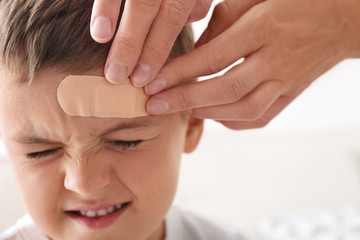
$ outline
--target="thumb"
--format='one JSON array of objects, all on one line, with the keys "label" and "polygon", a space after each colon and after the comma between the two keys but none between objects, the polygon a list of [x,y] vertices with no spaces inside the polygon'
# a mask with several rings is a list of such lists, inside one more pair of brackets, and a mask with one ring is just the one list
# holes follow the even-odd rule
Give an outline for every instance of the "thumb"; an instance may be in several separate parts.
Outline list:
[{"label": "thumb", "polygon": [[264,1],[265,0],[224,0],[224,1],[216,5],[213,12],[212,16],[207,27],[195,45],[195,47],[198,47],[209,42],[211,40],[219,35],[226,30],[232,25],[244,14],[250,9],[254,6]]}]

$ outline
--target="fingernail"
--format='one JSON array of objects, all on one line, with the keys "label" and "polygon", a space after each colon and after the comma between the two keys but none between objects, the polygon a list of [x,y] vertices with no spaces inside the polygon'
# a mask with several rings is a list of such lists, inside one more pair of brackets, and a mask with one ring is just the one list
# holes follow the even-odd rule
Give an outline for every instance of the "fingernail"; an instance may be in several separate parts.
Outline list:
[{"label": "fingernail", "polygon": [[106,78],[111,82],[115,84],[121,83],[124,80],[128,78],[128,69],[126,65],[120,62],[114,60],[109,63],[108,68],[106,72]]},{"label": "fingernail", "polygon": [[145,92],[149,95],[153,95],[158,93],[165,89],[167,86],[167,84],[165,80],[159,79],[157,79],[153,81],[152,82],[145,86]]},{"label": "fingernail", "polygon": [[154,100],[150,100],[147,105],[147,109],[150,114],[162,114],[168,111],[169,109],[169,105],[165,100],[161,99],[152,99]]},{"label": "fingernail", "polygon": [[206,29],[198,40],[195,45],[196,48],[208,42],[208,39],[210,35],[210,33],[209,29]]},{"label": "fingernail", "polygon": [[145,86],[149,79],[151,74],[151,68],[149,65],[145,64],[138,64],[135,69],[131,76],[131,79],[134,85],[138,87],[142,87]]},{"label": "fingernail", "polygon": [[111,30],[111,21],[107,18],[99,16],[95,18],[92,28],[92,35],[98,39],[99,40],[104,40],[108,39],[111,35],[112,31]]}]

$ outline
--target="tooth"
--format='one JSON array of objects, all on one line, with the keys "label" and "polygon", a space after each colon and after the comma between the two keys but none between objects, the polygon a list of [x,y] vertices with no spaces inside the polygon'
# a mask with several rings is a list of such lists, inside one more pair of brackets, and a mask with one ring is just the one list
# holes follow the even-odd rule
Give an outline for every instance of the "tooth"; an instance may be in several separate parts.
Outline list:
[{"label": "tooth", "polygon": [[96,212],[94,211],[87,211],[86,214],[87,217],[91,218],[96,216]]},{"label": "tooth", "polygon": [[108,207],[107,211],[108,213],[112,213],[114,210],[114,206],[110,206],[112,207]]},{"label": "tooth", "polygon": [[105,216],[107,213],[108,212],[104,209],[97,211],[97,215],[100,216]]},{"label": "tooth", "polygon": [[86,216],[86,211],[80,211],[80,214],[84,216]]},{"label": "tooth", "polygon": [[122,204],[118,204],[117,206],[116,204],[116,209],[120,209],[122,206]]}]

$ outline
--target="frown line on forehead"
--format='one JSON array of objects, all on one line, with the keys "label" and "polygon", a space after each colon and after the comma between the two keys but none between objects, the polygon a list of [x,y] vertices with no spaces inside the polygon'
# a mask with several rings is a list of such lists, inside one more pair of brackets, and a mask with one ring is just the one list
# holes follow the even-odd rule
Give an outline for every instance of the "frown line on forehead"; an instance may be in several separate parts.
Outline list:
[{"label": "frown line on forehead", "polygon": [[[96,135],[94,136],[101,137],[116,132],[124,130],[132,130],[144,128],[154,126],[159,122],[157,117],[152,117],[146,116],[148,117],[143,117],[135,118],[130,120],[126,119],[122,119],[121,123],[112,124],[108,127],[103,129],[95,134],[91,133],[91,136]],[[52,140],[46,137],[48,134],[46,130],[44,129],[35,128],[32,124],[28,124],[21,130],[14,134],[13,140],[19,143],[26,144],[56,144],[60,142]]]}]

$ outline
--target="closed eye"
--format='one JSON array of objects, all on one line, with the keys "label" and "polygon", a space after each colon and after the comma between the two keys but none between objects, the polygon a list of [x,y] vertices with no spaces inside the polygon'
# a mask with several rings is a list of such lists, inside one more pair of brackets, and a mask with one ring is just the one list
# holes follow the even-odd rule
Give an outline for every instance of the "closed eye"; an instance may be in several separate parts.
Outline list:
[{"label": "closed eye", "polygon": [[121,147],[123,151],[124,150],[128,149],[137,148],[143,141],[144,140],[129,141],[116,140],[114,141],[113,141],[108,142],[112,144],[112,145]]},{"label": "closed eye", "polygon": [[56,149],[51,149],[39,152],[35,152],[26,154],[26,157],[30,159],[37,159],[44,158],[55,153],[59,150],[61,149],[59,148],[54,148]]}]

